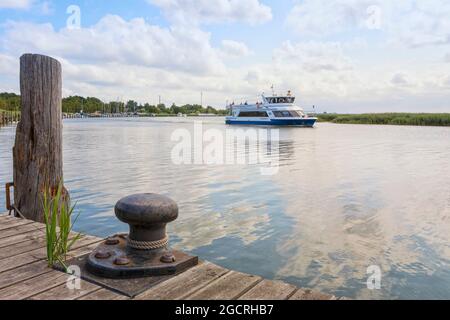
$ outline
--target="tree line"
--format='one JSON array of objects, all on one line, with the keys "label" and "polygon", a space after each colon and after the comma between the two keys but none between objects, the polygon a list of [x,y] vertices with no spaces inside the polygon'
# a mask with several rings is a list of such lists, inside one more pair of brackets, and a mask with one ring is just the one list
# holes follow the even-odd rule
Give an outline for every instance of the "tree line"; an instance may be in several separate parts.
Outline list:
[{"label": "tree line", "polygon": [[[173,104],[169,107],[162,103],[156,105],[152,105],[148,103],[143,104],[132,100],[127,101],[126,103],[117,101],[105,102],[95,97],[70,96],[62,99],[62,111],[65,113],[94,113],[98,112],[103,113],[136,113],[159,114],[177,114],[181,113],[186,114],[211,114],[224,115],[228,112],[225,110],[218,110],[211,106],[204,107],[197,104],[187,104],[180,106]],[[4,92],[6,93],[0,93],[0,109],[8,111],[20,111],[20,95]]]},{"label": "tree line", "polygon": [[0,110],[9,111],[19,111],[20,109],[20,96],[13,93],[8,93],[4,92],[6,93],[0,93]]}]

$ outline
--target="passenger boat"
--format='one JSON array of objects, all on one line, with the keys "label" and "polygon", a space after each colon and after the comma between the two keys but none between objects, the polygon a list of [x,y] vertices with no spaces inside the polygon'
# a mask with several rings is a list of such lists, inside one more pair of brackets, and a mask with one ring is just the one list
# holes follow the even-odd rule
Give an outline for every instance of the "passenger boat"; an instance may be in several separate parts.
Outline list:
[{"label": "passenger boat", "polygon": [[312,127],[316,124],[317,118],[308,116],[303,109],[295,104],[295,98],[289,90],[285,96],[279,96],[275,94],[269,96],[261,95],[262,101],[255,104],[242,103],[238,105],[232,103],[226,107],[230,111],[230,115],[226,117],[226,124],[233,125],[264,125],[287,126]]}]

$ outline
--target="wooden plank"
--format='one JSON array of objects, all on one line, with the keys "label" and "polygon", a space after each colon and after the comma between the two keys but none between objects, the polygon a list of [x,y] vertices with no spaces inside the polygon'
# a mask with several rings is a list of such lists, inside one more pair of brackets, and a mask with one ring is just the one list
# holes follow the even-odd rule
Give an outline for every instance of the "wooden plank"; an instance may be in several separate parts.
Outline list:
[{"label": "wooden plank", "polygon": [[17,220],[33,222],[32,220],[24,219],[23,219],[19,217],[15,217],[14,215],[9,215],[7,212],[6,214],[0,215],[0,223],[2,223],[8,221]]},{"label": "wooden plank", "polygon": [[2,217],[0,221],[0,231],[6,229],[17,226],[29,224],[34,222],[32,221],[23,219],[13,218],[15,217],[5,216],[7,217]]},{"label": "wooden plank", "polygon": [[[41,260],[15,268],[8,271],[0,273],[0,289],[17,283],[40,275],[51,271],[54,269],[49,268],[45,260]],[[93,250],[98,244],[97,242],[92,243],[92,244],[70,251],[70,256],[74,257],[83,255]]]},{"label": "wooden plank", "polygon": [[9,211],[4,212],[0,213],[0,219],[4,217],[15,218],[13,215],[9,215]]},{"label": "wooden plank", "polygon": [[[0,260],[0,277],[1,273],[30,263],[41,260],[46,259],[46,248],[42,248],[38,249]],[[101,239],[96,237],[89,236],[85,236],[75,243],[73,247],[73,250],[90,245],[91,244],[101,241]]]},{"label": "wooden plank", "polygon": [[228,272],[228,270],[208,262],[206,262],[190,269],[175,277],[161,283],[136,297],[136,299],[143,300],[177,300],[189,295],[192,294]]},{"label": "wooden plank", "polygon": [[4,272],[0,274],[0,289],[7,287],[28,279],[33,278],[45,273],[52,271],[48,266],[46,261],[39,261],[29,264]]},{"label": "wooden plank", "polygon": [[[0,260],[5,258],[10,257],[34,250],[40,248],[46,247],[45,232],[45,228],[32,232],[18,235],[28,239],[28,241],[21,242],[17,243],[13,243],[7,246],[0,247]],[[71,233],[68,239],[71,239],[77,235],[75,233]],[[14,237],[10,237],[5,240],[10,240],[10,239]],[[4,241],[9,243],[10,241]]]},{"label": "wooden plank", "polygon": [[19,217],[15,217],[14,215],[4,214],[5,215],[0,215],[0,224],[4,224],[8,222],[9,221],[27,221],[31,223],[36,221],[25,219],[23,219]]},{"label": "wooden plank", "polygon": [[104,301],[109,300],[129,300],[130,298],[126,296],[122,295],[119,294],[109,290],[103,288],[101,289],[93,292],[82,297],[77,299],[78,300],[100,300]]},{"label": "wooden plank", "polygon": [[[54,270],[48,272],[27,280],[19,282],[13,285],[0,289],[0,300],[17,300],[26,299],[43,292],[49,291],[65,283],[68,279],[68,275],[62,272]],[[78,256],[91,251],[101,239],[99,238],[86,236],[76,243],[74,247],[78,245],[78,249],[71,252],[69,256]],[[72,293],[75,298],[81,296],[76,293]],[[87,245],[90,241],[91,245]],[[93,291],[92,287],[90,287]],[[89,291],[85,293],[91,292]],[[73,296],[69,296],[69,298]]]},{"label": "wooden plank", "polygon": [[0,277],[1,273],[21,266],[41,260],[46,259],[46,250],[43,246],[42,248],[31,251],[0,260]]},{"label": "wooden plank", "polygon": [[33,223],[32,221],[28,220],[19,219],[13,218],[3,218],[0,222],[0,234],[5,230],[15,227],[16,227]]},{"label": "wooden plank", "polygon": [[0,289],[0,300],[22,300],[39,293],[50,289],[59,285],[63,283],[67,280],[68,275],[62,272],[54,270],[47,273],[41,275],[37,277],[29,279],[11,286],[5,287],[7,288]]},{"label": "wooden plank", "polygon": [[0,239],[3,239],[8,237],[17,235],[37,230],[42,228],[42,225],[41,225],[37,223],[29,223],[27,224],[13,227],[0,231]]},{"label": "wooden plank", "polygon": [[0,248],[0,260],[6,258],[11,257],[40,248],[42,248],[46,246],[46,242],[44,237],[39,237],[41,238],[30,239],[30,240],[14,244],[12,244],[6,247]]},{"label": "wooden plank", "polygon": [[23,242],[34,239],[45,237],[45,229],[43,225],[39,230],[33,231],[26,233],[8,237],[9,238],[4,238],[0,240],[0,248],[6,247],[11,245],[14,244]]},{"label": "wooden plank", "polygon": [[0,215],[0,219],[4,217],[4,218],[15,219],[27,220],[32,221],[32,220],[27,219],[23,219],[17,216],[15,216],[13,211],[12,211],[10,216],[9,211]]},{"label": "wooden plank", "polygon": [[233,271],[231,271],[223,276],[217,279],[195,293],[186,297],[186,299],[191,300],[232,300],[236,299],[249,290],[261,280],[261,277],[242,273]]},{"label": "wooden plank", "polygon": [[285,300],[289,298],[293,294],[296,289],[296,287],[290,284],[279,281],[263,280],[250,290],[239,298],[239,300]]},{"label": "wooden plank", "polygon": [[335,296],[328,294],[313,291],[309,289],[298,289],[298,291],[293,294],[289,299],[290,300],[335,300],[336,298]]},{"label": "wooden plank", "polygon": [[9,215],[9,212],[2,212],[4,213],[0,214],[0,221],[2,221],[2,219],[19,219],[19,218],[14,216],[13,214]]},{"label": "wooden plank", "polygon": [[101,288],[100,286],[91,283],[84,280],[80,279],[80,289],[71,289],[67,287],[67,283],[58,286],[48,290],[40,293],[29,298],[31,300],[74,300],[78,298],[82,297]]}]

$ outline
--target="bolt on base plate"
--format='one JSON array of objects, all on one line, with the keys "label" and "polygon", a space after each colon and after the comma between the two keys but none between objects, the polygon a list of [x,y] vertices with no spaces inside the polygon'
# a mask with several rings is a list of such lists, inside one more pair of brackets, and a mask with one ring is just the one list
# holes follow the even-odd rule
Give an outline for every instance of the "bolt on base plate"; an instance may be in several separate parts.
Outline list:
[{"label": "bolt on base plate", "polygon": [[165,248],[158,250],[138,250],[127,247],[127,235],[121,234],[107,239],[98,246],[88,257],[86,261],[86,269],[91,273],[95,275],[107,278],[129,278],[136,278],[153,276],[174,275],[198,264],[198,257],[190,256],[182,252],[169,250]]}]

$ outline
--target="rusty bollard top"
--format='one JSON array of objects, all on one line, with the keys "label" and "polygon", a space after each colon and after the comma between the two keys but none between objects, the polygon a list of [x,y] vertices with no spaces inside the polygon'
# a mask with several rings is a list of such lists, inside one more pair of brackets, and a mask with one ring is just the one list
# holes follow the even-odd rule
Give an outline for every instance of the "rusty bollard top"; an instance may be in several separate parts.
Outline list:
[{"label": "rusty bollard top", "polygon": [[149,193],[144,194],[137,194],[126,197],[118,201],[115,207],[115,213],[118,219],[130,225],[130,231],[128,239],[128,246],[136,249],[147,250],[158,249],[167,246],[166,224],[175,220],[178,216],[178,207],[175,201],[165,196]]}]

